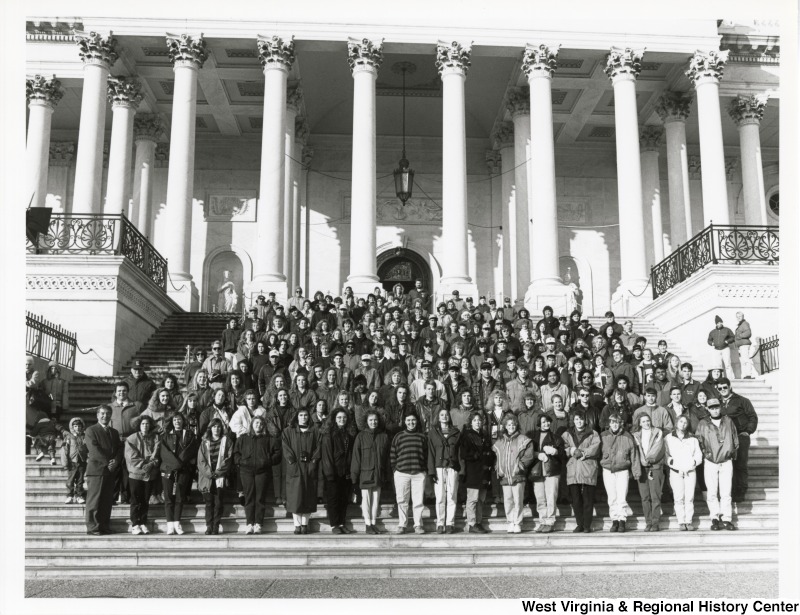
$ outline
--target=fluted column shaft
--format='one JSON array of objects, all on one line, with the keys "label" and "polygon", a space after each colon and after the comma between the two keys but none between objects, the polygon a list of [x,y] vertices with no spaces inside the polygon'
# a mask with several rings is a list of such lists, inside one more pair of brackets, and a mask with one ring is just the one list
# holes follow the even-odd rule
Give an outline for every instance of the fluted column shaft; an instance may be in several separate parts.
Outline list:
[{"label": "fluted column shaft", "polygon": [[29,103],[29,116],[26,151],[26,168],[28,189],[25,201],[25,208],[29,203],[33,207],[44,207],[46,202],[49,164],[52,114],[55,106],[63,95],[59,81],[54,77],[49,80],[37,74],[34,78],[27,80],[26,85],[27,96]]},{"label": "fluted column shaft", "polygon": [[686,141],[686,121],[692,98],[684,94],[669,92],[661,97],[656,106],[656,111],[664,123],[666,139],[669,197],[670,221],[670,241],[673,251],[693,236],[691,212],[691,202],[689,185],[688,156]]},{"label": "fluted column shaft", "polygon": [[526,89],[515,89],[509,92],[506,103],[512,117],[514,136],[514,158],[516,165],[514,172],[514,181],[516,197],[515,222],[515,241],[513,258],[516,264],[514,282],[516,287],[515,294],[518,298],[524,296],[531,279],[532,250],[534,241],[532,232],[539,229],[531,225],[529,201],[529,174],[531,151],[531,124],[530,97]]},{"label": "fluted column shaft", "polygon": [[648,264],[652,266],[664,259],[664,249],[661,202],[660,178],[659,173],[659,150],[664,130],[659,126],[650,125],[643,128],[640,141],[641,151],[643,201],[646,217],[651,220],[652,228],[652,259],[648,258]]},{"label": "fluted column shaft", "polygon": [[297,108],[293,104],[288,104],[286,111],[284,142],[285,159],[284,164],[284,196],[283,205],[284,209],[283,224],[283,271],[288,285],[292,285],[294,280],[293,259],[294,235],[293,229],[294,219],[293,206],[296,188],[294,169],[295,165],[294,160],[297,156],[295,148],[295,132],[294,127],[298,112]]},{"label": "fluted column shaft", "polygon": [[134,135],[135,149],[134,172],[131,206],[129,217],[143,235],[151,239],[153,226],[153,212],[152,201],[155,161],[155,152],[158,140],[164,137],[165,131],[161,118],[156,114],[137,114],[134,119]]},{"label": "fluted column shaft", "polygon": [[304,276],[301,270],[300,262],[301,240],[301,208],[304,201],[304,187],[303,152],[308,133],[308,128],[304,118],[298,118],[295,125],[295,141],[294,145],[295,159],[292,164],[293,189],[292,196],[292,216],[293,220],[292,227],[292,268],[293,276],[292,289],[299,285],[305,287]]},{"label": "fluted column shaft", "polygon": [[110,214],[126,213],[131,220],[131,214],[127,210],[130,198],[131,182],[131,161],[134,118],[138,105],[141,100],[140,85],[137,80],[121,78],[110,78],[108,84],[108,98],[112,105],[112,129],[109,153],[107,190],[104,212]]},{"label": "fluted column shaft", "polygon": [[752,95],[750,96],[739,96],[732,100],[728,110],[731,117],[737,125],[739,133],[745,215],[745,225],[766,225],[768,222],[759,129],[760,124],[767,101],[767,95]]}]

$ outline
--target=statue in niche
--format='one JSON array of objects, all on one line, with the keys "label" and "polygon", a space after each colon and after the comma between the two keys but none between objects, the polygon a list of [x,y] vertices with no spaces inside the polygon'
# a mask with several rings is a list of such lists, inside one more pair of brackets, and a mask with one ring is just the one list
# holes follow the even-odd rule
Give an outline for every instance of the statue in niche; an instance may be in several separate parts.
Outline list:
[{"label": "statue in niche", "polygon": [[220,312],[231,313],[236,312],[238,301],[238,294],[234,283],[230,278],[230,271],[226,270],[223,273],[223,279],[217,290],[218,295],[217,310]]},{"label": "statue in niche", "polygon": [[562,280],[567,287],[567,311],[571,312],[576,309],[580,311],[582,307],[582,292],[574,280],[572,275],[571,266],[567,266],[566,271],[562,278]]}]

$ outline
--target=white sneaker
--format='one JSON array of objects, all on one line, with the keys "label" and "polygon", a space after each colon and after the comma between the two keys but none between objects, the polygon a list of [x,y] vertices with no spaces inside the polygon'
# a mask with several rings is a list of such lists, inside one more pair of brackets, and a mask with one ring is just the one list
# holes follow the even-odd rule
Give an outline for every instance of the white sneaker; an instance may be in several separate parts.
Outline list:
[{"label": "white sneaker", "polygon": [[246,527],[245,534],[253,534],[254,530],[253,525],[249,524]]},{"label": "white sneaker", "polygon": [[519,525],[514,525],[513,533],[518,534],[518,533],[522,533],[521,526]]},{"label": "white sneaker", "polygon": [[81,496],[77,496],[75,499],[75,503],[80,504],[85,504],[85,499]]},{"label": "white sneaker", "polygon": [[44,458],[44,454],[40,452],[37,456],[36,455],[35,461],[40,461]]},{"label": "white sneaker", "polygon": [[142,526],[134,525],[136,526],[132,526],[131,530],[131,534],[138,535],[142,534]]},{"label": "white sneaker", "polygon": [[184,530],[182,529],[181,524],[180,522],[173,522],[173,526],[175,533],[179,535],[183,535],[184,534]]},{"label": "white sneaker", "polygon": [[262,533],[262,528],[260,524],[254,524],[253,529],[253,533],[258,534]]},{"label": "white sneaker", "polygon": [[64,502],[66,504],[70,504],[74,503],[74,500],[72,496],[67,496]]},{"label": "white sneaker", "polygon": [[149,534],[150,532],[147,526],[147,525],[143,525],[145,524],[139,526],[141,533],[145,534]]},{"label": "white sneaker", "polygon": [[223,531],[223,527],[220,523],[218,526],[218,533],[221,534],[222,534],[224,530]]},{"label": "white sneaker", "polygon": [[507,533],[514,533],[514,527],[516,527],[512,524],[508,524]]},{"label": "white sneaker", "polygon": [[149,505],[157,505],[158,503],[158,501],[155,495],[151,495],[149,499]]},{"label": "white sneaker", "polygon": [[172,522],[167,522],[167,532],[166,530],[167,535],[173,535],[175,534],[174,523]]},{"label": "white sneaker", "polygon": [[53,466],[57,465],[57,462],[55,458],[51,458],[50,463]]}]

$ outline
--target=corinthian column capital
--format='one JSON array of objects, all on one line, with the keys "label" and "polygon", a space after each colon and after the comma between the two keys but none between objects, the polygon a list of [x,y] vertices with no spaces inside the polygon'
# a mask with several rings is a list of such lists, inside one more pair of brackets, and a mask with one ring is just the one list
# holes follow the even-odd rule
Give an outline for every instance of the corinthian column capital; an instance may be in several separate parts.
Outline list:
[{"label": "corinthian column capital", "polygon": [[73,159],[76,150],[74,142],[65,142],[51,141],[49,145],[49,158],[50,166],[62,166],[66,167],[70,165]]},{"label": "corinthian column capital", "polygon": [[134,118],[134,141],[147,140],[157,142],[165,136],[165,127],[161,118],[158,114],[152,113],[148,114],[136,114]]},{"label": "corinthian column capital", "polygon": [[528,44],[523,54],[522,68],[529,80],[535,77],[551,78],[557,67],[557,56],[560,45],[552,47],[542,44],[536,46]]},{"label": "corinthian column capital", "polygon": [[307,169],[310,165],[314,155],[314,148],[311,146],[305,145],[302,150],[302,163],[303,167]]},{"label": "corinthian column capital", "polygon": [[270,37],[257,36],[257,47],[260,61],[264,70],[276,69],[288,72],[292,67],[295,58],[293,37],[286,41],[280,37],[276,35]]},{"label": "corinthian column capital", "polygon": [[640,147],[642,151],[657,151],[660,149],[662,142],[664,130],[661,126],[651,125],[645,125],[642,129],[640,135]]},{"label": "corinthian column capital", "polygon": [[496,175],[500,173],[502,160],[501,153],[495,149],[490,150],[486,150],[485,155],[485,159],[488,171],[490,175]]},{"label": "corinthian column capital", "polygon": [[672,121],[686,121],[689,115],[692,98],[690,94],[668,91],[663,94],[656,103],[655,108],[656,112],[664,123],[668,123]]},{"label": "corinthian column capital", "polygon": [[305,117],[297,117],[295,121],[295,139],[304,145],[307,142],[310,130],[309,129],[308,123]]},{"label": "corinthian column capital", "polygon": [[448,73],[458,73],[465,76],[471,65],[471,43],[467,45],[463,45],[456,41],[449,43],[439,41],[437,45],[437,53],[435,63],[436,67],[441,76]]},{"label": "corinthian column capital", "polygon": [[172,62],[175,67],[182,67],[201,68],[208,57],[208,51],[202,33],[198,37],[193,37],[186,33],[175,35],[167,33],[166,38],[169,56]]},{"label": "corinthian column capital", "polygon": [[303,91],[300,85],[287,87],[287,94],[286,103],[288,108],[296,113],[300,113],[304,97]]},{"label": "corinthian column capital", "polygon": [[53,109],[63,96],[63,90],[61,87],[61,82],[54,76],[50,79],[40,75],[36,75],[32,78],[26,79],[26,96],[30,104],[41,105]]},{"label": "corinthian column capital", "polygon": [[763,116],[764,111],[769,98],[769,94],[755,94],[753,95],[740,95],[731,100],[728,109],[728,113],[735,123],[739,126],[750,124],[759,124]]},{"label": "corinthian column capital", "polygon": [[501,149],[505,147],[512,147],[514,144],[514,130],[512,122],[501,122],[497,127],[492,135],[492,141],[496,149]]},{"label": "corinthian column capital", "polygon": [[604,71],[613,83],[619,80],[635,80],[638,76],[641,70],[641,65],[642,59],[645,49],[637,49],[612,47],[607,57],[606,66]]},{"label": "corinthian column capital", "polygon": [[113,76],[108,78],[107,93],[107,98],[112,107],[124,107],[136,109],[140,103],[143,97],[141,90],[142,83],[135,77]]},{"label": "corinthian column capital", "polygon": [[350,38],[348,41],[348,64],[352,73],[363,71],[377,73],[383,61],[383,56],[382,49],[383,39],[373,41],[367,38],[360,39]]},{"label": "corinthian column capital", "polygon": [[698,50],[690,59],[688,68],[685,73],[695,86],[706,81],[711,81],[718,83],[722,78],[724,67],[729,55],[729,50],[720,51],[718,50],[711,50],[706,52]]},{"label": "corinthian column capital", "polygon": [[509,89],[506,96],[505,104],[512,118],[522,115],[530,115],[530,89],[526,86]]},{"label": "corinthian column capital", "polygon": [[89,32],[75,31],[74,38],[78,46],[81,59],[85,65],[100,65],[110,69],[119,57],[117,50],[118,42],[111,31],[105,36],[93,31]]}]

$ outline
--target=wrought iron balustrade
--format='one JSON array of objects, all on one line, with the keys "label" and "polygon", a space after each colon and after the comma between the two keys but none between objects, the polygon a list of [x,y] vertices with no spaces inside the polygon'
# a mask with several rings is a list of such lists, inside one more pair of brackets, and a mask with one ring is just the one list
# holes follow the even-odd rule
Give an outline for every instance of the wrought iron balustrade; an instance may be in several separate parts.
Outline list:
[{"label": "wrought iron balustrade", "polygon": [[26,354],[37,356],[49,361],[54,361],[58,364],[74,370],[77,344],[75,334],[66,330],[60,326],[45,320],[39,316],[26,311]]},{"label": "wrought iron balustrade", "polygon": [[762,339],[759,345],[758,354],[762,374],[771,372],[779,369],[779,337],[777,335]]},{"label": "wrought iron balustrade", "polygon": [[27,253],[40,254],[96,255],[121,255],[127,258],[150,278],[157,286],[166,291],[167,277],[167,261],[123,214],[55,214],[51,216],[48,232],[39,236],[35,246],[28,241]]},{"label": "wrought iron balustrade", "polygon": [[654,299],[664,294],[669,290],[710,264],[727,263],[757,263],[779,264],[779,226],[747,226],[715,225],[711,224],[660,262],[651,268],[651,282]]}]

